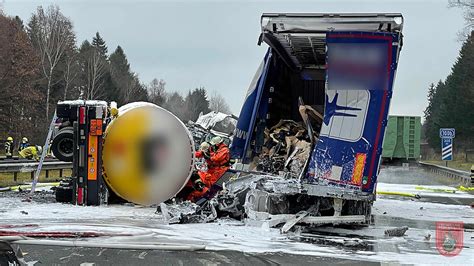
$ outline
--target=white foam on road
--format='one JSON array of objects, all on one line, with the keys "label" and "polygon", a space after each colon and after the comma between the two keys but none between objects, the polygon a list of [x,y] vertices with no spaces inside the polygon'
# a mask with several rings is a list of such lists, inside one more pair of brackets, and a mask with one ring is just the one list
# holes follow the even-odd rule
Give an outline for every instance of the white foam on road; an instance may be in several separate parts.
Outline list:
[{"label": "white foam on road", "polygon": [[425,202],[421,202],[416,200],[402,200],[379,198],[374,203],[372,212],[376,215],[386,215],[394,217],[399,217],[404,219],[408,219],[426,221],[462,221],[466,223],[474,224],[474,210],[470,206],[462,205],[449,205],[437,203]]},{"label": "white foam on road", "polygon": [[[215,223],[203,224],[190,224],[164,225],[161,216],[155,214],[155,208],[136,207],[129,205],[115,205],[95,207],[91,206],[86,207],[55,203],[22,202],[20,198],[0,197],[0,224],[40,224],[36,228],[20,229],[25,231],[32,230],[40,232],[55,231],[69,231],[73,232],[92,231],[107,233],[128,233],[133,236],[90,238],[85,241],[95,241],[117,243],[173,243],[204,244],[208,250],[231,250],[254,253],[278,252],[370,261],[395,262],[403,263],[452,264],[472,265],[474,256],[472,239],[474,235],[472,231],[466,230],[464,234],[465,248],[459,256],[451,258],[440,256],[435,248],[435,233],[433,229],[410,228],[405,237],[395,238],[384,238],[383,233],[388,227],[375,225],[359,230],[351,230],[326,227],[324,230],[335,233],[345,232],[357,235],[360,239],[371,237],[370,243],[374,244],[374,249],[367,251],[353,250],[338,246],[305,243],[291,240],[276,229],[245,226],[241,222],[224,220]],[[392,217],[434,222],[440,220],[474,223],[474,212],[468,206],[456,205],[445,205],[436,203],[389,199],[377,199],[374,205],[374,214],[383,216],[383,212]],[[338,243],[355,239],[352,237],[328,237],[328,240]],[[422,239],[429,233],[432,239],[426,241]],[[421,241],[423,248],[419,248]]]},{"label": "white foam on road", "polygon": [[137,217],[143,218],[156,219],[157,217],[154,213],[154,209],[138,206],[119,205],[99,206],[78,206],[70,204],[52,203],[23,202],[21,197],[0,197],[0,221],[5,220],[23,221],[28,220],[45,220],[60,221],[65,219],[70,220],[104,220],[121,218],[124,219],[134,219]]}]

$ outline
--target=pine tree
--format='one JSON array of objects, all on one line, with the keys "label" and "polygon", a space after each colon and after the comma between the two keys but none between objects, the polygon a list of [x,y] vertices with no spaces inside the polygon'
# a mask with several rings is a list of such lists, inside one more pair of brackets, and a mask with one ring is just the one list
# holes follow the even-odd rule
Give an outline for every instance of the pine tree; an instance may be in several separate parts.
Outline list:
[{"label": "pine tree", "polygon": [[194,91],[189,91],[185,99],[185,105],[186,109],[185,118],[186,121],[196,121],[196,120],[201,112],[204,114],[208,113],[210,111],[209,106],[209,101],[207,98],[207,94],[205,88],[201,87],[193,90]]},{"label": "pine tree", "polygon": [[459,149],[472,148],[474,143],[474,32],[473,30],[464,43],[455,64],[452,66],[452,72],[447,78],[445,83],[449,91],[449,93],[444,96],[446,107],[445,112],[443,112],[442,121],[445,124],[451,125],[456,128],[456,140],[455,144]]},{"label": "pine tree", "polygon": [[129,73],[130,71],[130,64],[129,64],[125,54],[121,46],[117,46],[116,50],[111,54],[109,58],[111,65],[111,70],[112,76],[117,77],[117,76],[122,74]]},{"label": "pine tree", "polygon": [[16,23],[20,28],[22,30],[24,30],[24,25],[23,21],[19,16],[15,16],[14,19]]},{"label": "pine tree", "polygon": [[101,36],[100,36],[99,32],[96,32],[96,35],[93,37],[92,42],[92,46],[96,47],[99,50],[100,54],[104,56],[104,57],[108,57],[107,56],[108,49],[105,42]]},{"label": "pine tree", "polygon": [[185,120],[185,112],[186,110],[182,107],[185,106],[185,102],[182,96],[177,92],[173,92],[167,96],[166,102],[164,103],[163,107],[175,115],[182,120]]},{"label": "pine tree", "polygon": [[429,104],[425,111],[425,133],[428,141],[431,147],[438,149],[440,144],[439,133],[439,128],[445,128],[452,127],[456,129],[456,140],[454,143],[457,151],[461,151],[465,149],[474,147],[474,50],[474,32],[471,32],[470,36],[465,40],[455,64],[453,65],[451,74],[447,77],[445,82],[440,81],[435,88],[431,87],[428,96]]},{"label": "pine tree", "polygon": [[124,52],[122,48],[118,46],[115,51],[111,54],[109,58],[110,62],[110,72],[112,81],[115,87],[115,90],[111,92],[119,105],[121,105],[132,102],[137,101],[148,101],[148,96],[147,91],[145,87],[139,80],[137,75],[130,70],[130,65]]},{"label": "pine tree", "polygon": [[113,97],[116,102],[120,105],[126,104],[123,94],[125,84],[129,83],[130,66],[123,50],[119,45],[109,57],[110,65],[110,69],[111,81],[113,85],[113,91],[110,91],[111,97]]}]

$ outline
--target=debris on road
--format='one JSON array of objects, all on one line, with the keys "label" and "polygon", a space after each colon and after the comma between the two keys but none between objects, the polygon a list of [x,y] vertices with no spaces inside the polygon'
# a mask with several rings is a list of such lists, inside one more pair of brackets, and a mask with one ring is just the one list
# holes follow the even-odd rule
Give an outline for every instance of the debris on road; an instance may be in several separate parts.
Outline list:
[{"label": "debris on road", "polygon": [[299,222],[304,218],[309,215],[309,212],[303,211],[301,211],[295,215],[295,217],[289,220],[285,223],[281,229],[281,233],[286,233],[292,228]]},{"label": "debris on road", "polygon": [[189,201],[185,201],[178,203],[168,203],[170,204],[162,203],[160,205],[160,210],[162,215],[165,222],[169,224],[186,223],[205,223],[213,221],[217,218],[217,213],[215,207],[209,202],[207,202],[201,206],[196,204]]},{"label": "debris on road", "polygon": [[422,197],[418,194],[412,193],[399,192],[391,191],[377,191],[378,196],[379,195],[383,195],[396,196],[409,197],[417,199],[419,199]]},{"label": "debris on road", "polygon": [[449,193],[456,193],[456,190],[454,189],[444,189],[436,188],[432,188],[421,186],[416,186],[415,189],[418,190],[424,190],[432,192]]},{"label": "debris on road", "polygon": [[401,227],[390,229],[385,230],[384,234],[387,236],[392,237],[400,237],[404,236],[407,230],[409,229],[408,226],[403,226],[405,227]]},{"label": "debris on road", "polygon": [[430,241],[431,238],[431,234],[427,234],[424,238],[425,241]]}]

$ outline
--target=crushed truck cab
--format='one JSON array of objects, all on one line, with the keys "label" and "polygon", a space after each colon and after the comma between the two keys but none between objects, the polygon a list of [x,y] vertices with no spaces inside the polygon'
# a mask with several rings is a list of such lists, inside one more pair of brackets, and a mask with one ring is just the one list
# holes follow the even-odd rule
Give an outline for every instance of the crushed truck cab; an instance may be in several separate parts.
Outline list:
[{"label": "crushed truck cab", "polygon": [[235,170],[253,181],[249,191],[246,196],[245,211],[249,217],[293,223],[302,222],[313,224],[330,223],[369,223],[372,203],[375,199],[375,189],[381,160],[382,146],[399,55],[402,45],[403,18],[401,14],[276,14],[262,14],[259,45],[267,44],[269,48],[251,83],[239,116],[231,148],[232,157],[238,160]]}]

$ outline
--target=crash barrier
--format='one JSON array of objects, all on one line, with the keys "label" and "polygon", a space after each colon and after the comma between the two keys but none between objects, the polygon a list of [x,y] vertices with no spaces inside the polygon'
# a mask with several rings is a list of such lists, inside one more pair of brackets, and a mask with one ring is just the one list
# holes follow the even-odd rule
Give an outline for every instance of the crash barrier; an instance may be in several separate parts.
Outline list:
[{"label": "crash barrier", "polygon": [[[17,182],[18,173],[30,172],[32,181],[34,178],[34,174],[38,166],[38,162],[22,160],[14,161],[16,160],[2,160],[0,163],[0,173],[13,173],[13,180]],[[72,162],[63,162],[55,160],[49,160],[44,162],[42,168],[45,172],[45,177],[48,178],[51,170],[59,170],[59,177],[63,177],[63,170],[68,169],[72,169]]]},{"label": "crash barrier", "polygon": [[423,168],[439,176],[448,177],[448,178],[456,180],[465,185],[471,185],[471,175],[470,173],[466,171],[458,170],[447,167],[437,165],[423,162],[419,162],[419,165]]}]

